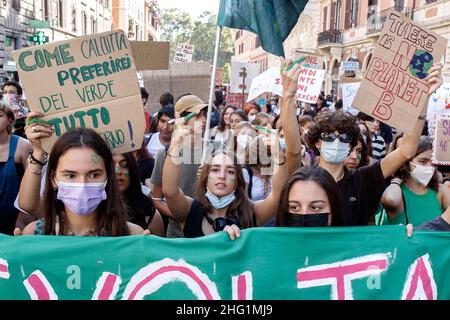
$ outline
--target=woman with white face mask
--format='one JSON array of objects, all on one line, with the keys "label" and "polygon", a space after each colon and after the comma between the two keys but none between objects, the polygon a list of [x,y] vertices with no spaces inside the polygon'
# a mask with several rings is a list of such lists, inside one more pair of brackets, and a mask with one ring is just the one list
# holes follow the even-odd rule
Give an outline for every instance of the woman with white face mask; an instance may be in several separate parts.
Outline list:
[{"label": "woman with white face mask", "polygon": [[413,158],[397,171],[396,178],[392,179],[390,186],[384,191],[381,202],[387,213],[389,224],[410,224],[417,226],[425,222],[433,219],[442,214],[450,205],[450,193],[448,189],[438,183],[436,168],[431,162],[433,144],[432,139],[423,135],[420,139],[416,154]]}]

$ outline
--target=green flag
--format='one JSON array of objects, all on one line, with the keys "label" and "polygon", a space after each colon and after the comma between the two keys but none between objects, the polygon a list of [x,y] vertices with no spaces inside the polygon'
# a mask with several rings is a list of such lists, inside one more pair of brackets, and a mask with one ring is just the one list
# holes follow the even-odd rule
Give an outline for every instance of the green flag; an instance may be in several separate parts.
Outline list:
[{"label": "green flag", "polygon": [[260,39],[262,48],[268,52],[278,56],[285,56],[282,44],[296,24],[300,15],[307,3],[307,0],[221,0],[220,3],[217,25],[238,29],[243,29],[254,33],[258,35]]}]

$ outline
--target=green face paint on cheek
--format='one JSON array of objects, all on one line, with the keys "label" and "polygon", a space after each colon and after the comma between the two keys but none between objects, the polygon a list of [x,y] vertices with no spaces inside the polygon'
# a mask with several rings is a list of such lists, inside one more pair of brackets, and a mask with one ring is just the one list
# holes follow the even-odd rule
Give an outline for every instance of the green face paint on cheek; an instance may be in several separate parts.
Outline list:
[{"label": "green face paint on cheek", "polygon": [[129,177],[129,173],[124,173],[124,175],[125,177]]},{"label": "green face paint on cheek", "polygon": [[120,167],[118,166],[116,166],[115,171],[116,174],[119,174],[120,172]]}]

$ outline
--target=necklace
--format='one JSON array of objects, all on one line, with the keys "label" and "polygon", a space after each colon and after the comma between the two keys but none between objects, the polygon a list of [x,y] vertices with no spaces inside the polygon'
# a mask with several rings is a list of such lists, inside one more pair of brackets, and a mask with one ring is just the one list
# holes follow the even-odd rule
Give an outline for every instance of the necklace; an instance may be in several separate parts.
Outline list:
[{"label": "necklace", "polygon": [[69,226],[67,224],[67,231],[68,231],[67,235],[72,236],[97,236],[97,234],[93,231],[88,231],[89,227],[89,226],[86,227],[84,232],[82,233],[84,234],[77,234],[71,230]]}]

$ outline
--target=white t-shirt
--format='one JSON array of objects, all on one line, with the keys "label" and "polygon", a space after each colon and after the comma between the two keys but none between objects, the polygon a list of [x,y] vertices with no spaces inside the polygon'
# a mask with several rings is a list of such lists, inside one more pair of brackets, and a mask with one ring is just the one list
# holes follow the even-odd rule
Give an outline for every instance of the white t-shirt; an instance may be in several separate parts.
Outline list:
[{"label": "white t-shirt", "polygon": [[165,146],[160,142],[159,137],[160,133],[158,132],[151,136],[151,138],[147,146],[147,149],[153,158],[155,159],[156,153],[160,150],[165,148]]},{"label": "white t-shirt", "polygon": [[[257,201],[266,199],[272,190],[272,177],[269,178],[268,187],[266,190],[265,185],[265,179],[254,175],[252,177],[252,187],[251,191],[252,199],[253,201]],[[242,170],[245,182],[249,185],[250,181],[250,177],[248,173],[247,169],[243,168]]]}]

